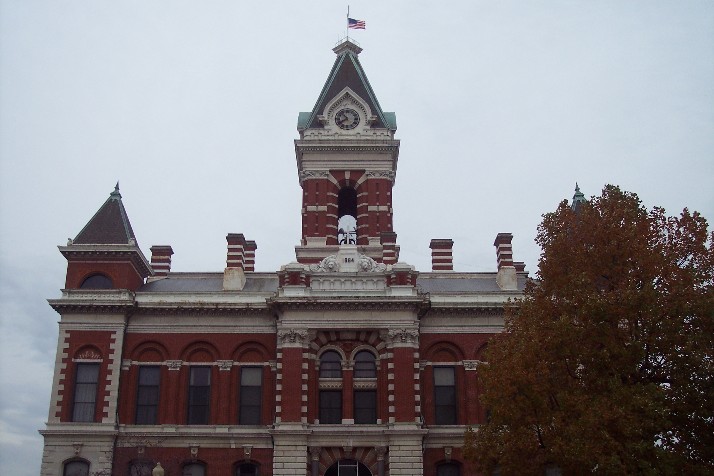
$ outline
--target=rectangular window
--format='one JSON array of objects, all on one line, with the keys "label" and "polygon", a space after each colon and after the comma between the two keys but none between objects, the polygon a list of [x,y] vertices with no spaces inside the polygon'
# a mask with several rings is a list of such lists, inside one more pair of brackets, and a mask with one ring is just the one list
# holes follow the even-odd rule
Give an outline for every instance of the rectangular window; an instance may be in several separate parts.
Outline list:
[{"label": "rectangular window", "polygon": [[241,367],[239,415],[239,424],[250,425],[259,425],[261,421],[262,383],[262,378],[263,372],[261,367]]},{"label": "rectangular window", "polygon": [[210,412],[210,393],[211,367],[190,367],[189,395],[188,410],[188,424],[208,424]]},{"label": "rectangular window", "polygon": [[356,424],[376,424],[377,420],[377,399],[376,390],[356,390],[354,393],[354,419]]},{"label": "rectangular window", "polygon": [[433,367],[434,379],[435,424],[439,425],[452,425],[457,423],[456,404],[455,367]]},{"label": "rectangular window", "polygon": [[159,400],[160,366],[140,366],[138,376],[137,404],[136,411],[136,424],[143,424],[152,425],[157,423],[158,408]]},{"label": "rectangular window", "polygon": [[342,392],[338,390],[324,390],[320,392],[320,415],[319,419],[321,424],[338,424],[342,422]]},{"label": "rectangular window", "polygon": [[76,368],[75,389],[74,393],[72,422],[91,422],[95,421],[95,415],[97,391],[99,371],[99,363],[77,363]]}]

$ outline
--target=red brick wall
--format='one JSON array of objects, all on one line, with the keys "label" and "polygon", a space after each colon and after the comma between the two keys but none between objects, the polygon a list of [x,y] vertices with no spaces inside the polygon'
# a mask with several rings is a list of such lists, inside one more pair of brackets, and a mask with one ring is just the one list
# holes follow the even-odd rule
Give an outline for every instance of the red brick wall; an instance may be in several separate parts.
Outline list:
[{"label": "red brick wall", "polygon": [[[242,447],[232,448],[213,448],[199,447],[196,459],[192,458],[189,446],[179,447],[159,447],[145,446],[143,454],[139,455],[138,442],[125,441],[116,449],[113,476],[130,476],[129,468],[133,461],[148,461],[153,464],[160,462],[167,476],[181,475],[183,465],[198,462],[206,465],[206,475],[217,476],[231,476],[235,474],[235,467],[239,464],[247,462],[258,465],[260,476],[272,476],[272,449],[264,448],[252,448],[250,461],[246,461]],[[170,440],[165,440],[157,443],[163,445],[171,445]],[[121,447],[124,443],[132,446]]]},{"label": "red brick wall", "polygon": [[78,289],[86,278],[94,274],[103,274],[111,279],[115,288],[120,289],[128,289],[133,291],[139,288],[143,283],[143,278],[136,270],[133,264],[128,261],[71,261],[68,263],[65,287],[67,289]]}]

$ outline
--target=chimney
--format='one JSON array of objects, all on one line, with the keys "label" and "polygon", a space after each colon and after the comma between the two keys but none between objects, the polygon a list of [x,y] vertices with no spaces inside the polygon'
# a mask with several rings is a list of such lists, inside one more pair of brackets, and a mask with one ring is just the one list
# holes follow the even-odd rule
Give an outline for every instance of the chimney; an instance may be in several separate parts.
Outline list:
[{"label": "chimney", "polygon": [[390,265],[395,264],[398,260],[398,256],[399,248],[396,244],[397,234],[394,232],[382,232],[380,236],[380,241],[382,245],[383,249],[383,256],[382,260],[384,264]]},{"label": "chimney", "polygon": [[430,243],[430,247],[432,250],[432,271],[453,271],[453,260],[452,256],[453,240],[449,239],[432,239]]},{"label": "chimney", "polygon": [[163,277],[167,276],[171,269],[171,257],[174,253],[171,246],[163,245],[155,245],[150,248],[151,254],[151,266],[154,272],[154,277]]},{"label": "chimney", "polygon": [[513,291],[517,290],[517,286],[516,269],[513,262],[512,243],[513,234],[507,233],[499,233],[493,243],[496,248],[498,272],[496,278],[498,286],[503,290],[509,290]]},{"label": "chimney", "polygon": [[227,244],[227,265],[224,274],[223,290],[239,290],[243,289],[246,280],[245,275],[245,250],[247,243],[243,234],[230,233],[226,236]]},{"label": "chimney", "polygon": [[255,254],[257,247],[256,241],[250,240],[246,240],[244,247],[244,270],[247,272],[255,272]]}]

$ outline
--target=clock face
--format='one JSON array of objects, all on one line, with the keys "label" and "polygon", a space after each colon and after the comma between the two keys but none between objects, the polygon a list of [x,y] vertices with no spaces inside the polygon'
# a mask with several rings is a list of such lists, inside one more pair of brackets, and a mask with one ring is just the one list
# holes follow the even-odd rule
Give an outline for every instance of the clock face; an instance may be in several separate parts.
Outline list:
[{"label": "clock face", "polygon": [[354,129],[358,125],[360,121],[360,117],[358,113],[354,110],[349,108],[343,108],[336,113],[335,117],[335,121],[336,125],[342,129],[347,130]]}]

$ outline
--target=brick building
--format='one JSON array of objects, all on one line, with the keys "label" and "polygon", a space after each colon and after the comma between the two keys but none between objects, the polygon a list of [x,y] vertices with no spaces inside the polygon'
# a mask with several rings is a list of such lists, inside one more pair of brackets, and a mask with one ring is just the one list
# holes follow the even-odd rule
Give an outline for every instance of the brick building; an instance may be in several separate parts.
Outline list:
[{"label": "brick building", "polygon": [[43,456],[42,475],[87,475],[148,476],[159,462],[169,476],[363,476],[472,475],[460,451],[466,427],[482,423],[486,413],[479,403],[479,368],[488,339],[502,330],[504,302],[521,294],[526,278],[523,263],[513,263],[510,234],[500,233],[495,240],[497,263],[493,272],[463,273],[452,270],[452,239],[431,239],[432,270],[422,272],[399,260],[399,247],[393,226],[392,194],[399,150],[395,114],[383,111],[358,60],[361,49],[348,39],[335,47],[336,61],[312,111],[299,114],[295,150],[302,195],[302,234],[295,261],[274,272],[255,272],[256,243],[239,234],[227,234],[227,267],[220,272],[186,273],[171,271],[171,246],[152,246],[150,260],[141,252],[117,187],[74,240],[59,248],[69,264],[61,298],[48,301],[60,315],[58,347]]}]

